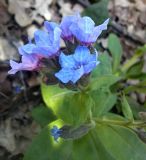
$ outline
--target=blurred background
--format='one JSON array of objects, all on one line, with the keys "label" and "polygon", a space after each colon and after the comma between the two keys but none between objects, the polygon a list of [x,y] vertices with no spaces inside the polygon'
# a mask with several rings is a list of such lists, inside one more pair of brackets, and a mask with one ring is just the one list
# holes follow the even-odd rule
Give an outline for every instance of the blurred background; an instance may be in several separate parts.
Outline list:
[{"label": "blurred background", "polygon": [[[7,72],[10,69],[9,64],[9,59],[17,60],[19,61],[18,47],[28,42],[28,38],[32,39],[35,30],[43,27],[44,20],[59,22],[63,16],[74,14],[75,12],[79,12],[83,15],[88,15],[95,21],[96,25],[101,24],[106,18],[110,17],[111,21],[107,31],[98,40],[99,47],[102,49],[107,49],[107,41],[109,33],[115,33],[120,39],[123,49],[123,56],[122,58],[123,62],[127,59],[132,56],[136,48],[145,44],[146,42],[146,0],[0,0],[0,160],[21,160],[24,152],[34,136],[40,131],[40,126],[33,120],[31,110],[36,106],[42,103],[39,85],[40,82],[38,74],[34,72],[20,72],[13,76],[8,75]],[[140,104],[145,102],[145,94],[133,94],[132,95]],[[60,47],[64,47],[63,41]],[[146,72],[146,65],[144,65],[144,69]],[[128,83],[135,83],[135,81],[131,81]]]}]

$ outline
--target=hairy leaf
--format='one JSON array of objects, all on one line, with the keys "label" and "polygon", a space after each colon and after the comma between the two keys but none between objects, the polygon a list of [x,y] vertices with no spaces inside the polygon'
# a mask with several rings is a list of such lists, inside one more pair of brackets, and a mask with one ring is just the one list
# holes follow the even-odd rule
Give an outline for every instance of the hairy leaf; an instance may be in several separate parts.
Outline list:
[{"label": "hairy leaf", "polygon": [[42,85],[42,93],[44,101],[48,107],[52,109],[56,116],[60,118],[66,122],[66,123],[78,125],[81,123],[85,122],[89,113],[90,110],[93,104],[91,97],[87,94],[85,93],[77,92],[65,89],[60,88],[57,85],[51,86]]}]

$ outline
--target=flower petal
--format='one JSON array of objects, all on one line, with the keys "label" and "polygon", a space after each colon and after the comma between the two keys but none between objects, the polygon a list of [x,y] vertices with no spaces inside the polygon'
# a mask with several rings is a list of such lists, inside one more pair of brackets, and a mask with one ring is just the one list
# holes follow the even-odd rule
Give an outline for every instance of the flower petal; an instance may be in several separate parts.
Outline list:
[{"label": "flower petal", "polygon": [[35,56],[30,56],[32,55],[27,56],[23,55],[25,56],[22,56],[22,69],[25,70],[32,70],[36,69],[38,62],[38,58]]},{"label": "flower petal", "polygon": [[108,19],[104,21],[104,23],[98,26],[97,27],[101,30],[107,30],[107,26],[109,22],[110,19],[108,17]]},{"label": "flower petal", "polygon": [[60,41],[61,31],[57,26],[53,31],[48,34],[48,33],[38,30],[39,31],[35,32],[35,40],[38,47],[39,48],[37,48],[34,50],[40,53],[38,54],[42,54],[46,57],[51,57],[56,55],[60,47]]},{"label": "flower petal", "polygon": [[79,21],[78,19],[78,23],[73,23],[70,27],[70,29],[73,35],[81,42],[85,44],[88,43],[90,35],[93,32],[95,23],[94,22],[91,18],[87,17],[83,17],[82,19],[81,17]]},{"label": "flower petal", "polygon": [[10,65],[12,69],[7,73],[12,74],[14,74],[19,71],[22,70],[26,70],[31,71],[37,68],[38,67],[38,63],[39,59],[35,56],[29,55],[25,56],[27,55],[23,55],[22,58],[22,62],[20,63],[18,63],[14,61],[10,60]]},{"label": "flower petal", "polygon": [[12,69],[8,71],[8,74],[14,74],[19,71],[20,67],[21,69],[21,64],[18,63],[12,60],[10,60],[10,65]]},{"label": "flower petal", "polygon": [[59,47],[60,45],[60,40],[61,32],[62,32],[60,28],[56,27],[52,33],[51,31],[49,35],[51,38],[51,43],[54,43],[51,45],[55,45]]},{"label": "flower petal", "polygon": [[66,55],[62,52],[60,55],[59,60],[59,62],[62,68],[71,68],[69,69],[76,67],[76,65],[74,59],[72,55]]},{"label": "flower petal", "polygon": [[90,55],[91,55],[89,49],[87,47],[83,46],[78,46],[75,51],[75,54],[73,56],[76,62],[78,62],[80,64],[84,64],[88,63]]},{"label": "flower petal", "polygon": [[50,42],[50,38],[48,33],[40,30],[37,30],[34,34],[35,42],[38,47],[40,47],[45,46],[43,47],[48,46],[49,42]]},{"label": "flower petal", "polygon": [[84,72],[87,74],[91,72],[91,71],[101,62],[97,60],[98,56],[98,53],[95,49],[95,53],[90,55],[90,57],[88,57],[89,61],[89,63],[85,65],[84,66]]},{"label": "flower petal", "polygon": [[52,32],[56,27],[60,27],[59,26],[57,23],[53,22],[46,21],[45,20],[44,25],[48,32]]},{"label": "flower petal", "polygon": [[100,25],[95,27],[93,33],[92,37],[93,35],[94,37],[95,41],[96,40],[102,32],[102,31],[107,29],[107,26],[109,22],[109,19],[107,19],[104,23]]},{"label": "flower petal", "polygon": [[29,43],[27,44],[22,46],[18,48],[20,54],[22,55],[27,54],[31,54],[35,53],[35,51],[37,48],[35,44]]},{"label": "flower petal", "polygon": [[89,73],[96,67],[97,63],[95,62],[91,62],[86,65],[84,65],[84,73],[88,74]]},{"label": "flower petal", "polygon": [[75,83],[82,77],[84,73],[84,69],[82,65],[81,68],[74,70],[74,73],[71,79],[72,82]]},{"label": "flower petal", "polygon": [[84,17],[81,19],[80,20],[78,23],[78,27],[83,31],[84,31],[85,34],[92,33],[93,30],[95,25],[94,21],[89,17],[85,17],[87,16]]},{"label": "flower petal", "polygon": [[74,70],[65,68],[62,69],[57,73],[55,75],[58,79],[64,83],[68,83],[72,78],[74,74]]},{"label": "flower petal", "polygon": [[108,26],[109,19],[108,19],[102,24],[96,27],[95,28],[95,24],[93,20],[89,17],[82,17],[84,18],[80,18],[76,23],[72,23],[70,27],[70,30],[75,37],[83,44],[85,45],[89,45],[95,42],[98,37],[101,33],[102,31],[107,29],[107,24]]},{"label": "flower petal", "polygon": [[69,16],[64,17],[61,22],[60,25],[60,27],[62,31],[62,38],[68,38],[72,36],[72,32],[70,31],[70,27],[73,23],[77,23],[78,19],[80,19],[80,15],[78,13],[77,15]]}]

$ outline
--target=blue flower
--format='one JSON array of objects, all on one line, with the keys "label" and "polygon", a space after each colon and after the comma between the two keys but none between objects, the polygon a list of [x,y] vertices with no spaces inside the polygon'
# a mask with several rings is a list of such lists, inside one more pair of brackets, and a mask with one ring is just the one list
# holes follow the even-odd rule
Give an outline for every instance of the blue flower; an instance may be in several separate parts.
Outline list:
[{"label": "blue flower", "polygon": [[48,31],[50,31],[57,27],[59,27],[62,31],[61,37],[65,40],[72,40],[73,38],[74,37],[84,45],[89,45],[95,42],[99,36],[102,32],[102,31],[107,29],[107,26],[109,22],[109,19],[108,19],[102,24],[98,26],[95,26],[95,24],[93,20],[89,17],[85,16],[86,17],[82,17],[78,14],[73,15],[64,17],[59,26],[57,23],[51,22],[45,22],[45,27],[46,27]]},{"label": "blue flower", "polygon": [[61,37],[65,40],[71,40],[73,39],[73,35],[71,31],[70,32],[70,27],[73,23],[77,23],[78,19],[79,19],[81,18],[79,14],[75,14],[77,15],[72,15],[63,17],[62,21],[61,22],[59,26],[57,23],[45,21],[45,23],[44,23],[47,30],[50,31],[55,28],[57,27],[61,27],[60,28],[62,31]]},{"label": "blue flower", "polygon": [[37,57],[34,55],[23,55],[22,58],[22,62],[20,63],[14,62],[16,61],[10,60],[11,71],[10,69],[8,72],[8,74],[14,74],[19,71],[24,70],[30,71],[35,70],[39,67],[38,64],[39,64],[39,60],[38,57]]},{"label": "blue flower", "polygon": [[53,22],[50,22],[46,21],[45,20],[44,25],[48,32],[52,32],[57,26],[59,29],[59,25],[57,23]]},{"label": "blue flower", "polygon": [[60,47],[60,42],[61,30],[57,27],[56,26],[52,32],[49,32],[49,34],[45,32],[40,30],[36,31],[34,35],[35,37],[35,42],[38,47],[38,50],[40,54],[43,54],[47,56],[45,57],[50,57],[55,56],[58,51],[59,51]]},{"label": "blue flower", "polygon": [[89,45],[95,42],[99,36],[102,32],[102,31],[107,29],[107,26],[109,22],[109,19],[108,19],[102,24],[98,26],[95,26],[95,24],[93,20],[89,17],[83,17],[79,19],[78,20],[77,22],[72,24],[69,28],[71,32],[77,39],[78,40],[83,44],[85,45]]},{"label": "blue flower", "polygon": [[22,55],[30,54],[34,54],[41,58],[44,57],[49,58],[57,55],[60,48],[60,42],[61,30],[57,27],[56,27],[49,32],[49,33],[44,31],[38,30],[34,33],[34,37],[35,41],[36,44],[29,43],[19,48],[19,53]]},{"label": "blue flower", "polygon": [[51,134],[54,138],[55,141],[59,140],[58,139],[61,135],[62,130],[61,132],[60,128],[59,130],[57,126],[53,126],[53,128],[51,130]]},{"label": "blue flower", "polygon": [[70,30],[70,26],[75,23],[77,23],[78,19],[80,19],[80,15],[78,14],[70,16],[68,16],[64,17],[61,22],[60,25],[60,27],[62,31],[62,38],[64,39],[71,40],[73,36],[72,32]]},{"label": "blue flower", "polygon": [[59,72],[54,75],[64,83],[68,83],[70,81],[74,83],[75,83],[85,74],[87,74],[91,72],[96,66],[100,62],[97,59],[97,51],[95,54],[91,54],[89,49],[87,47],[83,46],[78,46],[76,49],[74,54],[68,56],[63,53],[62,52],[59,58],[59,62],[62,68]]},{"label": "blue flower", "polygon": [[20,55],[28,55],[37,54],[37,46],[36,45],[31,43],[30,41],[29,43],[22,46],[18,48],[18,52],[19,50]]}]

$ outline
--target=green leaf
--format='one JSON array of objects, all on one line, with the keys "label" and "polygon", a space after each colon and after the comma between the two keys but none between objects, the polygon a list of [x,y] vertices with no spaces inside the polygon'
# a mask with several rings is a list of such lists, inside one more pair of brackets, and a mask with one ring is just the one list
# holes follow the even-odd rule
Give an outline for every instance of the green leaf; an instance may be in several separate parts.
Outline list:
[{"label": "green leaf", "polygon": [[136,77],[133,78],[137,79],[141,81],[146,80],[146,73],[142,72],[143,73],[139,73],[141,74]]},{"label": "green leaf", "polygon": [[92,112],[93,116],[98,117],[96,116],[100,116],[106,113],[111,110],[115,103],[116,103],[117,97],[117,96],[109,92],[104,92],[101,90],[98,90],[91,92],[91,95],[94,101],[94,107],[92,108]]},{"label": "green leaf", "polygon": [[126,94],[133,91],[142,93],[146,93],[146,80],[144,80],[135,85],[126,87],[124,90],[124,91]]},{"label": "green leaf", "polygon": [[43,104],[41,104],[41,105],[34,108],[33,107],[32,113],[31,111],[32,116],[37,123],[38,123],[43,127],[47,125],[49,123],[55,120],[56,118],[52,111]]},{"label": "green leaf", "polygon": [[99,140],[95,133],[96,132],[91,131],[89,134],[81,138],[82,139],[75,140],[73,144],[72,157],[69,158],[72,160],[113,160],[111,156],[106,151],[103,145]]},{"label": "green leaf", "polygon": [[83,11],[82,15],[84,16],[88,16],[92,18],[96,24],[97,25],[101,24],[102,23],[109,17],[108,12],[108,4],[109,0],[101,0],[101,1],[92,5],[91,5]]},{"label": "green leaf", "polygon": [[121,58],[123,52],[121,44],[119,39],[116,35],[111,33],[108,38],[108,47],[112,55],[113,59],[113,71],[114,73],[119,69]]},{"label": "green leaf", "polygon": [[80,159],[89,160],[125,160],[129,159],[134,160],[144,160],[144,159],[146,155],[146,144],[143,143],[132,130],[123,127],[117,126],[106,125],[102,124],[102,125],[99,124],[87,134],[81,138],[73,141],[71,140],[65,140],[61,138],[59,138],[58,143],[54,141],[53,137],[50,134],[50,129],[55,125],[61,128],[65,125],[64,124],[61,120],[57,120],[47,126],[33,141],[26,152],[23,160],[69,160],[67,159],[74,160],[82,160]]},{"label": "green leaf", "polygon": [[122,111],[124,115],[127,119],[131,120],[135,119],[133,117],[133,114],[130,106],[124,94],[121,101],[122,105]]},{"label": "green leaf", "polygon": [[121,66],[121,71],[124,73],[131,67],[140,60],[138,59],[143,56],[146,52],[146,45],[145,45],[141,47],[140,47],[136,50],[134,54],[130,59],[125,62],[123,66]]},{"label": "green leaf", "polygon": [[137,57],[143,56],[146,52],[146,45],[140,47],[139,46],[135,52],[135,55],[139,56]]},{"label": "green leaf", "polygon": [[134,118],[136,119],[140,119],[139,114],[139,112],[146,112],[146,108],[138,103],[137,101],[132,98],[128,97],[127,99],[129,104],[130,104],[133,114]]},{"label": "green leaf", "polygon": [[89,90],[93,90],[91,91],[96,90],[97,90],[103,87],[106,88],[110,87],[112,85],[118,81],[119,79],[120,81],[120,77],[118,77],[114,75],[104,75],[106,76],[102,76],[95,78],[92,79],[90,85],[89,86]]},{"label": "green leaf", "polygon": [[73,140],[75,141],[69,140],[65,140],[61,138],[59,138],[58,142],[55,142],[50,134],[50,129],[55,125],[61,128],[64,124],[62,121],[58,120],[50,124],[45,128],[42,131],[33,141],[32,143],[27,150],[24,156],[24,159],[22,160],[70,160],[82,160],[80,159],[89,160],[99,160],[103,159],[108,160],[113,160],[110,155],[110,154],[107,153],[105,149],[101,143],[97,138],[96,134],[94,134],[94,132],[88,134],[79,139]]},{"label": "green leaf", "polygon": [[122,116],[114,113],[109,112],[102,116],[102,119],[107,120],[105,119],[110,120],[114,120],[123,121],[127,121],[127,119],[124,119],[126,118]]},{"label": "green leaf", "polygon": [[96,133],[98,138],[105,148],[108,153],[113,157],[113,160],[129,160],[127,159],[136,160],[144,160],[146,156],[146,144],[143,143],[133,131],[127,128],[119,126],[103,125],[104,124],[100,125],[101,124],[97,125]]},{"label": "green leaf", "polygon": [[88,94],[79,92],[71,91],[66,89],[58,88],[60,87],[56,85],[52,86],[47,86],[43,84],[41,90],[42,88],[42,94],[44,101],[49,108],[51,108],[57,117],[60,118],[67,123],[71,124],[78,125],[85,122],[86,121],[90,110],[93,104],[92,99]]},{"label": "green leaf", "polygon": [[146,87],[136,86],[130,86],[125,89],[125,93],[127,93],[135,91],[141,93],[146,93]]},{"label": "green leaf", "polygon": [[24,156],[24,160],[58,160],[58,159],[62,160],[66,160],[70,157],[70,153],[72,149],[72,141],[64,141],[63,139],[59,138],[58,143],[54,141],[53,137],[50,134],[50,129],[55,125],[59,127],[60,129],[63,125],[63,122],[61,120],[57,120],[49,125],[43,129],[41,133],[32,141],[32,143],[27,150]]},{"label": "green leaf", "polygon": [[126,74],[126,77],[130,78],[137,77],[141,75],[144,63],[144,61],[141,61],[134,64],[134,65],[129,68]]},{"label": "green leaf", "polygon": [[111,75],[112,74],[112,70],[111,59],[107,52],[102,53],[101,55],[99,55],[98,59],[100,62],[100,64],[96,67],[97,68],[93,70],[91,74],[92,78],[93,78],[105,75]]}]

